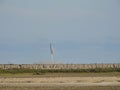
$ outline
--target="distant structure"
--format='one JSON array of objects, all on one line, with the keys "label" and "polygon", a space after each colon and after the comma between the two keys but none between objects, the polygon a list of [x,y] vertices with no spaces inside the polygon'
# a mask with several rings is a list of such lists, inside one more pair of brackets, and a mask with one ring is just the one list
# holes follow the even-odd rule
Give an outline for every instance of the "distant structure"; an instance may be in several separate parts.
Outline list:
[{"label": "distant structure", "polygon": [[54,70],[52,69],[57,70],[65,69],[63,70],[75,69],[73,70],[78,69],[76,70],[83,69],[94,69],[98,68],[98,70],[101,68],[106,68],[104,69],[109,68],[111,71],[112,68],[118,70],[120,70],[120,63],[115,64],[113,63],[109,64],[0,64],[0,69],[38,69],[43,70],[47,69],[45,70],[49,69]]},{"label": "distant structure", "polygon": [[50,43],[50,52],[52,64],[55,64],[54,59],[54,51],[52,45],[52,43]]}]

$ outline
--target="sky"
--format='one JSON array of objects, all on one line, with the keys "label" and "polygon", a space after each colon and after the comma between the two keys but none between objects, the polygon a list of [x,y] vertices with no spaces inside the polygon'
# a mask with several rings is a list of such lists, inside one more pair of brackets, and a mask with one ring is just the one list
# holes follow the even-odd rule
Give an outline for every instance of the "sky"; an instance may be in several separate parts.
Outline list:
[{"label": "sky", "polygon": [[22,64],[45,63],[51,63],[50,50],[50,44],[52,41],[52,46],[54,50],[54,62],[57,63],[79,64],[88,63],[120,63],[120,0],[0,0],[0,64]]}]

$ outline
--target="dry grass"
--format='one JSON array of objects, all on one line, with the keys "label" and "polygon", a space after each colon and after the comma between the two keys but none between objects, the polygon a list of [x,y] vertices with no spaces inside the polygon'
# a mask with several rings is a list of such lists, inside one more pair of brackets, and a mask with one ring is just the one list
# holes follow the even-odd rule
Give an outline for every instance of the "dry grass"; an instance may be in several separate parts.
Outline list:
[{"label": "dry grass", "polygon": [[29,78],[25,77],[25,78],[12,77],[6,78],[8,77],[2,77],[4,78],[0,78],[0,83],[96,83],[107,82],[111,82],[112,83],[114,82],[117,83],[115,82],[119,83],[120,77],[37,77]]},{"label": "dry grass", "polygon": [[[109,73],[77,73],[47,73],[39,75],[27,75],[29,74],[23,75],[18,75],[16,74],[12,75],[0,76],[0,90],[120,90],[120,72],[113,72]],[[41,85],[45,83],[47,83],[47,85]],[[112,83],[109,85],[105,84],[107,83]],[[72,83],[69,85],[67,85],[67,83]],[[88,84],[90,84],[93,83],[93,86]],[[23,83],[28,83],[26,84],[21,84]],[[38,83],[38,85],[37,85],[34,83]],[[35,85],[32,86],[32,83]],[[59,85],[55,84],[58,83],[59,83]],[[103,83],[102,84],[102,85],[99,84]],[[19,84],[16,84],[17,83]]]},{"label": "dry grass", "polygon": [[63,86],[65,87],[60,87],[54,86],[52,87],[48,86],[50,87],[42,86],[40,87],[0,87],[0,90],[120,90],[120,86],[86,86],[88,87],[84,86],[68,86],[70,87]]}]

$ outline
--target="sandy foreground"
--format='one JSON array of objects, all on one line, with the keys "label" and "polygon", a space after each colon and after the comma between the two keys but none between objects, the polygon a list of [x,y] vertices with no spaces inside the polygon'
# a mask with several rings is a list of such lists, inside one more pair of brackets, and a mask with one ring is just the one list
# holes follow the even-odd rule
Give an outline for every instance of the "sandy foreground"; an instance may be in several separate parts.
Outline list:
[{"label": "sandy foreground", "polygon": [[114,77],[34,77],[32,78],[28,77],[22,78],[16,77],[18,78],[12,77],[0,77],[0,85],[5,86],[56,86],[54,85],[60,86],[64,85],[69,86],[75,86],[73,85],[80,86],[120,86],[120,77],[116,77],[112,76]]}]

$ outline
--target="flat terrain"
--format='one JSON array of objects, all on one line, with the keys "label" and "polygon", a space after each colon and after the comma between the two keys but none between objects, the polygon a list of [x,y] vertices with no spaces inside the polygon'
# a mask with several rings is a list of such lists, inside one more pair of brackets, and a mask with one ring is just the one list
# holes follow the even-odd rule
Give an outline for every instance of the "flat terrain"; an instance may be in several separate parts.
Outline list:
[{"label": "flat terrain", "polygon": [[46,73],[39,75],[28,75],[30,74],[19,75],[21,74],[17,75],[16,74],[10,75],[1,75],[0,78],[0,90],[32,90],[81,90],[79,89],[86,90],[120,90],[120,73],[116,72],[112,73]]}]

